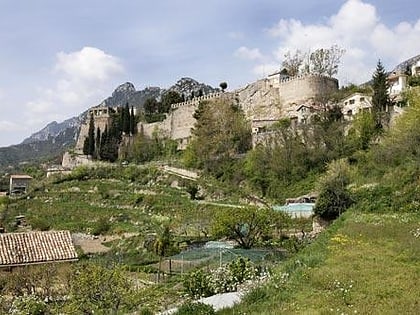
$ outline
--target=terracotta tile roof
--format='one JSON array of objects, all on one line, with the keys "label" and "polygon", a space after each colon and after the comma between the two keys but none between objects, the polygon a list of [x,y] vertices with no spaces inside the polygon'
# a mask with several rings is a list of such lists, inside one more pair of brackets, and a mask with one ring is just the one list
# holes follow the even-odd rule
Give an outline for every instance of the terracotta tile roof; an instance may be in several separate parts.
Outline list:
[{"label": "terracotta tile roof", "polygon": [[69,231],[50,231],[46,232],[11,233],[0,234],[0,267],[4,267],[21,265],[73,260],[77,260],[77,254]]}]

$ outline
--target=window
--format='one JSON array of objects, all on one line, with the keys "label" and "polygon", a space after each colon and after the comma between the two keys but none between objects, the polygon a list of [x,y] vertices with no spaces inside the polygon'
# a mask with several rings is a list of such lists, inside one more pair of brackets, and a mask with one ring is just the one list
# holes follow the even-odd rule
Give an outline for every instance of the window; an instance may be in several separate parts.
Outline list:
[{"label": "window", "polygon": [[349,104],[355,104],[355,100],[353,99],[352,98],[349,102]]},{"label": "window", "polygon": [[360,102],[364,102],[365,100],[364,96],[363,98],[362,96],[360,99]]}]

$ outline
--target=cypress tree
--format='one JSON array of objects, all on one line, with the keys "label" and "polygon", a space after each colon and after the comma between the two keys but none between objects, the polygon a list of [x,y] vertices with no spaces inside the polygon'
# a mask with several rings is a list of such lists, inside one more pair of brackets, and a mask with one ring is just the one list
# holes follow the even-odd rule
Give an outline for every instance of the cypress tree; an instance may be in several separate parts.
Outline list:
[{"label": "cypress tree", "polygon": [[99,158],[100,154],[101,137],[101,134],[99,126],[98,128],[97,126],[96,135],[95,152],[96,158]]},{"label": "cypress tree", "polygon": [[101,137],[100,144],[99,154],[101,159],[104,159],[106,149],[108,140],[108,126],[105,126],[104,132],[103,132]]},{"label": "cypress tree", "polygon": [[121,113],[122,121],[122,132],[126,134],[129,134],[130,132],[130,112],[128,103],[127,102],[125,106],[122,110],[122,115]]}]

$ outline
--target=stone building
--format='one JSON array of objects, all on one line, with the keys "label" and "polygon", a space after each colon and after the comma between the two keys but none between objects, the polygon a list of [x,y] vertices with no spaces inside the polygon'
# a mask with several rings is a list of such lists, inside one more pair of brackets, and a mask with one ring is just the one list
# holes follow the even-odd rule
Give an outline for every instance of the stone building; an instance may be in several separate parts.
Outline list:
[{"label": "stone building", "polygon": [[10,195],[17,194],[27,193],[29,189],[29,185],[31,180],[32,180],[32,177],[28,175],[10,175],[9,189]]},{"label": "stone building", "polygon": [[111,113],[113,110],[112,108],[105,106],[97,106],[97,107],[90,108],[85,121],[86,122],[81,125],[79,135],[76,144],[75,148],[75,152],[81,154],[83,151],[83,145],[85,140],[88,136],[89,128],[89,124],[91,115],[93,115],[95,124],[95,134],[98,127],[102,134],[105,129],[111,122]]}]

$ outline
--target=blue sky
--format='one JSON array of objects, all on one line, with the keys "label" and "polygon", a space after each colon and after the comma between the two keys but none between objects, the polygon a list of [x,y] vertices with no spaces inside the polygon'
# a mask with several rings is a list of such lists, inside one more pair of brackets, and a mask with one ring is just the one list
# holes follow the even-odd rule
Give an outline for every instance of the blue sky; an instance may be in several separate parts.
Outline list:
[{"label": "blue sky", "polygon": [[15,145],[53,120],[61,121],[76,115],[107,98],[118,84],[130,81],[139,89],[149,86],[169,87],[182,77],[187,76],[216,87],[222,81],[227,81],[231,90],[263,77],[279,67],[285,52],[299,49],[306,51],[337,44],[346,50],[338,75],[341,84],[360,83],[369,79],[380,57],[388,71],[399,62],[420,53],[420,5],[414,0],[385,1],[373,0],[316,0],[294,1],[272,0],[210,0],[206,1],[178,0],[131,1],[125,0],[60,0],[23,1],[19,0],[0,0],[0,146]]}]

